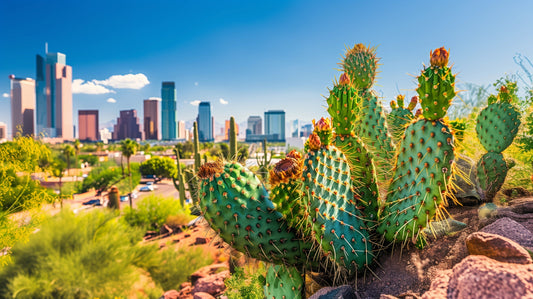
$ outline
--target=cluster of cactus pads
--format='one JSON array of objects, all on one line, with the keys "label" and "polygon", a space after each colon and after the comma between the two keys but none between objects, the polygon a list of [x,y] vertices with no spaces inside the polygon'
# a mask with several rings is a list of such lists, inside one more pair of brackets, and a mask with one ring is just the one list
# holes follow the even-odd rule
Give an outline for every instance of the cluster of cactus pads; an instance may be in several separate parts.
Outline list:
[{"label": "cluster of cactus pads", "polygon": [[508,171],[515,163],[505,161],[502,154],[505,149],[510,146],[517,134],[520,123],[520,114],[518,110],[512,103],[513,99],[516,98],[514,83],[509,86],[502,85],[497,96],[491,95],[488,99],[488,106],[481,111],[478,116],[476,126],[477,135],[482,145],[488,151],[480,159],[477,164],[477,177],[480,189],[479,192],[483,201],[491,201],[504,183]]},{"label": "cluster of cactus pads", "polygon": [[[327,100],[329,117],[314,121],[314,131],[306,142],[304,155],[293,151],[277,163],[269,174],[270,193],[255,174],[236,162],[214,162],[204,164],[199,170],[201,211],[206,220],[226,243],[249,256],[271,263],[266,279],[265,294],[268,298],[303,298],[305,271],[335,271],[335,276],[351,277],[371,264],[377,254],[377,248],[388,242],[424,246],[426,241],[423,231],[435,219],[443,218],[447,198],[453,198],[451,181],[454,171],[455,148],[453,131],[445,118],[448,107],[455,96],[455,76],[448,65],[449,53],[443,47],[430,52],[430,66],[423,70],[418,78],[417,96],[404,109],[404,97],[400,96],[391,105],[392,111],[387,121],[380,103],[370,89],[374,83],[378,60],[373,49],[358,44],[348,51],[342,64],[344,72],[331,90]],[[501,153],[512,141],[519,125],[519,116],[502,89],[497,99],[481,112],[476,129],[484,146],[489,152],[480,160],[478,172],[486,183],[492,182],[507,167],[501,158]],[[391,164],[389,170],[381,174],[376,172],[379,163]],[[421,107],[414,116],[412,111],[419,102]],[[380,186],[378,182],[388,176],[388,181]]]}]

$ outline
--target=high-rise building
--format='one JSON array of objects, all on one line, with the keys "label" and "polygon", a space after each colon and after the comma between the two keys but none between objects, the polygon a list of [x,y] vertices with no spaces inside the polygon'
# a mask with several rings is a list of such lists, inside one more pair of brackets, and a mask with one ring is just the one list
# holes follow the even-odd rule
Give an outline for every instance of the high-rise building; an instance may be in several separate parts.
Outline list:
[{"label": "high-rise building", "polygon": [[298,119],[291,121],[291,126],[290,137],[295,138],[301,137],[300,136],[300,123]]},{"label": "high-rise building", "polygon": [[7,139],[7,125],[5,123],[1,122],[0,123],[0,143],[3,142],[5,142]]},{"label": "high-rise building", "polygon": [[161,124],[162,132],[162,140],[171,140],[176,139],[176,132],[177,128],[176,124],[177,116],[176,104],[177,94],[174,82],[162,82],[161,96],[162,100],[162,126]]},{"label": "high-rise building", "polygon": [[203,142],[211,142],[214,140],[213,133],[213,129],[214,123],[213,119],[211,115],[210,102],[201,102],[199,105],[199,110],[197,119],[198,127],[199,140]]},{"label": "high-rise building", "polygon": [[[223,134],[224,136],[224,140],[229,140],[230,121],[231,120],[226,120]],[[239,127],[237,123],[235,124],[236,128],[237,136],[239,135]]]},{"label": "high-rise building", "polygon": [[117,119],[117,124],[114,125],[113,138],[115,140],[122,140],[128,138],[135,140],[143,140],[144,138],[139,119],[137,116],[137,112],[134,108],[130,110],[126,110],[120,111],[120,115]]},{"label": "high-rise building", "polygon": [[36,57],[36,83],[35,87],[36,97],[36,114],[37,134],[42,134],[46,137],[58,137],[68,141],[74,139],[72,96],[72,91],[71,87],[72,79],[72,70],[71,66],[66,65],[66,55],[61,53],[46,53],[45,57],[38,55]]},{"label": "high-rise building", "polygon": [[270,141],[285,142],[285,112],[282,110],[272,110],[264,112],[265,126],[265,135],[267,135],[267,140]]},{"label": "high-rise building", "polygon": [[183,121],[179,121],[178,124],[178,134],[177,138],[180,139],[186,139],[187,141],[187,131],[185,127],[185,122]]},{"label": "high-rise building", "polygon": [[35,134],[34,125],[35,105],[36,107],[35,98],[35,80],[28,78],[17,78],[13,75],[10,75],[11,83],[11,110],[12,132],[13,138],[19,134],[23,136],[32,136]]},{"label": "high-rise building", "polygon": [[79,140],[84,141],[95,141],[100,140],[99,135],[99,114],[98,110],[78,110],[78,125],[79,131],[78,136]]},{"label": "high-rise building", "polygon": [[300,137],[304,137],[306,138],[310,136],[310,135],[313,131],[313,125],[311,124],[306,124],[301,127],[301,130]]},{"label": "high-rise building", "polygon": [[157,140],[161,139],[159,132],[159,99],[145,99],[144,102],[144,123],[143,121],[144,127],[144,135],[146,140]]},{"label": "high-rise building", "polygon": [[250,116],[247,121],[247,133],[255,135],[261,135],[262,133],[262,120],[260,116]]}]

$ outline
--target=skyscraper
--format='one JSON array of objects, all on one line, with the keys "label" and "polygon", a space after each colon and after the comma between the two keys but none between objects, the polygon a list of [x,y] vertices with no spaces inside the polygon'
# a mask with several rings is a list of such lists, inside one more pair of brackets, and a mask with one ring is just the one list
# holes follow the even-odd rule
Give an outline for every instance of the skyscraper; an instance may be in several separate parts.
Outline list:
[{"label": "skyscraper", "polygon": [[213,120],[211,116],[210,102],[201,102],[199,105],[199,110],[197,120],[198,124],[198,128],[199,140],[203,142],[211,142],[214,140],[213,135]]},{"label": "skyscraper", "polygon": [[291,126],[290,137],[295,138],[301,137],[300,136],[300,123],[298,119],[291,121]]},{"label": "skyscraper", "polygon": [[[224,140],[229,140],[230,122],[230,120],[226,120],[225,122],[225,126],[223,134],[224,134]],[[238,137],[239,134],[239,127],[237,123],[235,123],[236,131]]]},{"label": "skyscraper", "polygon": [[126,110],[120,111],[120,115],[117,119],[117,123],[114,127],[113,136],[112,134],[114,140],[122,140],[128,138],[135,140],[138,139],[143,140],[143,134],[139,120],[137,116],[137,112],[134,108],[130,110]]},{"label": "skyscraper", "polygon": [[12,136],[15,137],[19,133],[23,136],[33,136],[35,133],[34,127],[35,101],[35,80],[28,78],[17,78],[13,75],[10,75],[11,83],[11,109],[12,131]]},{"label": "skyscraper", "polygon": [[144,122],[143,120],[144,128],[144,135],[146,140],[157,140],[161,139],[159,132],[159,100],[155,99],[147,99],[143,101],[144,105],[144,110],[143,108],[144,116]]},{"label": "skyscraper", "polygon": [[250,116],[247,121],[247,133],[255,135],[261,135],[262,133],[262,121],[260,116]]},{"label": "skyscraper", "polygon": [[161,96],[162,100],[162,123],[161,127],[162,131],[162,140],[171,140],[176,139],[176,132],[177,128],[176,123],[177,116],[176,103],[177,94],[174,82],[162,82]]},{"label": "skyscraper", "polygon": [[178,134],[177,138],[180,139],[186,139],[187,141],[187,131],[185,127],[185,122],[183,121],[179,121],[178,124]]},{"label": "skyscraper", "polygon": [[66,140],[72,140],[74,136],[71,82],[72,84],[72,70],[71,66],[66,65],[66,56],[61,53],[46,53],[46,57],[36,55],[36,84],[35,88],[36,94],[36,114],[37,134],[44,134],[45,137],[59,137]]},{"label": "skyscraper", "polygon": [[79,132],[78,136],[81,141],[95,141],[100,140],[99,135],[99,116],[98,110],[78,110],[78,127]]},{"label": "skyscraper", "polygon": [[282,110],[272,110],[264,112],[265,126],[265,135],[267,135],[268,141],[272,141],[285,142],[285,112]]},{"label": "skyscraper", "polygon": [[5,142],[7,139],[7,125],[5,123],[1,122],[0,123],[0,142]]}]

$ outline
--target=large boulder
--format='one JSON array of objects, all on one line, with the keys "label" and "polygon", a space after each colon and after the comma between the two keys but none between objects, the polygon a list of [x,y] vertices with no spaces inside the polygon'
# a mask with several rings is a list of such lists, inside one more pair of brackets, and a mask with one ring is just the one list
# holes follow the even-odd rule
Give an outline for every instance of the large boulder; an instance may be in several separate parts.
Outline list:
[{"label": "large boulder", "polygon": [[452,269],[443,271],[433,280],[429,291],[424,294],[421,298],[430,299],[444,298],[451,299],[459,298],[463,299],[492,298],[533,298],[533,264],[521,265],[522,264],[503,263],[487,257],[479,255],[471,255],[464,259]]},{"label": "large boulder", "polygon": [[482,232],[476,232],[469,235],[466,240],[466,243],[468,250],[471,255],[482,255],[501,262],[521,264],[529,264],[533,263],[532,259],[528,252],[521,246],[515,242],[509,239],[499,235]]},{"label": "large boulder", "polygon": [[497,220],[491,224],[484,227],[480,230],[482,232],[494,234],[502,236],[512,240],[517,243],[526,248],[533,251],[533,233],[522,225],[514,220],[508,217],[504,217]]}]

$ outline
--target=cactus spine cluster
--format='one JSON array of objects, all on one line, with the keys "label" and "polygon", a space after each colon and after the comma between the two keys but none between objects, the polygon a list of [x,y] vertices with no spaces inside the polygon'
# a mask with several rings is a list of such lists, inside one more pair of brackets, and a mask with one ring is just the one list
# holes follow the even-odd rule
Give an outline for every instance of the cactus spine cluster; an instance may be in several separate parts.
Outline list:
[{"label": "cactus spine cluster", "polygon": [[454,138],[444,118],[451,101],[455,95],[454,84],[455,77],[448,66],[448,52],[443,47],[431,52],[430,66],[423,70],[418,79],[419,84],[417,91],[421,100],[422,110],[422,117],[413,121],[406,129],[397,153],[393,179],[390,185],[382,220],[377,230],[388,241],[411,241],[421,246],[426,242],[421,230],[429,225],[435,215],[442,217],[446,199],[450,192],[451,185],[450,180],[452,174],[454,158]]},{"label": "cactus spine cluster", "polygon": [[517,108],[512,104],[512,100],[516,97],[514,83],[509,86],[502,85],[497,96],[491,95],[488,100],[488,106],[479,113],[476,125],[476,130],[478,138],[483,146],[489,152],[481,157],[477,164],[477,177],[481,190],[479,190],[483,201],[491,201],[504,183],[509,167],[503,157],[502,153],[513,141],[517,134],[520,123],[520,114]]},{"label": "cactus spine cluster", "polygon": [[[382,105],[378,100],[374,93],[371,89],[374,83],[379,59],[376,57],[375,48],[371,48],[367,47],[362,44],[356,44],[353,48],[348,49],[341,65],[344,71],[351,80],[353,86],[357,91],[361,99],[359,103],[360,116],[357,120],[355,129],[356,135],[360,137],[371,150],[376,158],[376,163],[384,166],[388,164],[395,152],[395,146],[388,131],[387,122]],[[385,174],[387,168],[383,166]]]}]

